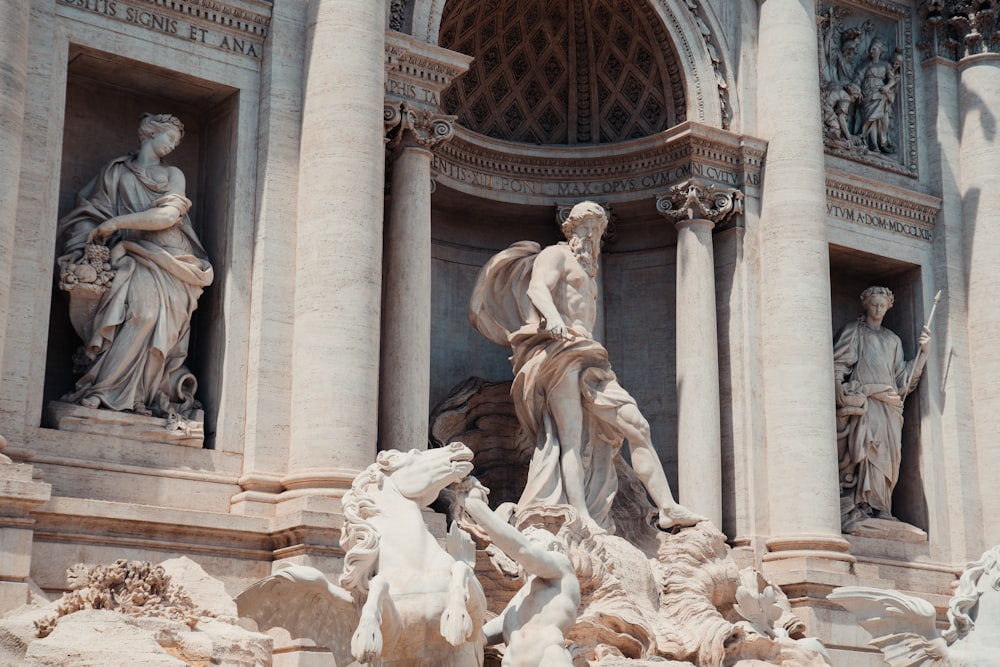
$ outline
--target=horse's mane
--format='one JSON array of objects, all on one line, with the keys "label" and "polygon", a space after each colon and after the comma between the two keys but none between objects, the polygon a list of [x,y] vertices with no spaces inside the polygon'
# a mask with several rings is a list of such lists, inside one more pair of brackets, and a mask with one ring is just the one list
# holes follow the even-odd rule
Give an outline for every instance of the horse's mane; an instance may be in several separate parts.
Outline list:
[{"label": "horse's mane", "polygon": [[351,490],[342,497],[344,516],[340,544],[345,551],[344,568],[338,583],[357,597],[367,595],[371,578],[377,573],[381,536],[376,527],[366,520],[380,513],[374,498],[367,490],[373,486],[381,490],[386,478],[398,469],[407,460],[397,449],[379,452],[376,460],[354,479]]},{"label": "horse's mane", "polygon": [[949,645],[964,637],[971,631],[975,624],[970,613],[978,602],[981,595],[977,590],[979,579],[985,574],[1000,568],[1000,545],[986,551],[981,558],[968,566],[960,578],[957,590],[949,603],[948,617],[950,624],[948,629],[942,632],[942,636]]},{"label": "horse's mane", "polygon": [[367,595],[370,581],[377,571],[380,549],[380,535],[376,527],[366,520],[379,512],[373,497],[368,491],[368,487],[374,484],[380,489],[386,475],[377,461],[356,477],[352,484],[352,488],[342,498],[344,518],[340,543],[345,552],[343,571],[339,579],[340,586],[352,592],[356,597]]}]

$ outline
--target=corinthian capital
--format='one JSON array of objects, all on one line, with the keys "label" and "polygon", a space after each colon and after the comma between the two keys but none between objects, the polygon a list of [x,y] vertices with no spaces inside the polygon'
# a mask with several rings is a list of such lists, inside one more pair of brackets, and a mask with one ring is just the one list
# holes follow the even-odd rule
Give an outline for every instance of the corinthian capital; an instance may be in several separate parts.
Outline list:
[{"label": "corinthian capital", "polygon": [[719,188],[711,184],[704,183],[696,179],[690,179],[673,186],[667,192],[657,196],[657,209],[659,213],[672,220],[675,224],[694,219],[707,220],[717,225],[727,220],[730,216],[741,212],[743,195],[740,190],[729,188]]},{"label": "corinthian capital", "polygon": [[438,114],[412,106],[404,102],[401,106],[402,119],[401,124],[401,139],[405,142],[409,140],[421,146],[430,150],[439,144],[452,138],[454,130],[454,122],[458,116]]},{"label": "corinthian capital", "polygon": [[997,17],[1000,9],[996,0],[925,0],[920,4],[918,12],[921,19],[923,39],[918,45],[927,57],[938,56],[958,60],[971,55],[1000,52],[1000,22]]}]

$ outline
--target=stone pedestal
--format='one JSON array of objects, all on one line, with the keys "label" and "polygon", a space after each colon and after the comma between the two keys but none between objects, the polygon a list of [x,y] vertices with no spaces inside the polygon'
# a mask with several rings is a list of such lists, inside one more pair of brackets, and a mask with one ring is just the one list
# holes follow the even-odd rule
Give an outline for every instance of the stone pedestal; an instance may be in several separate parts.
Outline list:
[{"label": "stone pedestal", "polygon": [[[30,516],[31,510],[49,500],[51,493],[51,485],[33,480],[33,469],[31,465],[11,463],[8,458],[0,454],[0,615],[28,602],[28,580],[31,565],[34,521]],[[0,437],[0,449],[3,443]]]},{"label": "stone pedestal", "polygon": [[[423,449],[427,446],[429,405],[431,305],[431,149],[452,136],[454,117],[432,114],[403,103],[400,108],[397,144],[391,170],[391,201],[386,229],[385,285],[383,302],[382,347],[380,393],[379,439],[382,449]],[[385,117],[388,122],[397,115],[394,108],[387,108]]]},{"label": "stone pedestal", "polygon": [[736,190],[716,188],[692,179],[675,186],[657,201],[657,209],[674,223],[677,229],[676,336],[676,381],[679,406],[678,433],[679,501],[694,511],[708,518],[721,530],[722,522],[722,470],[718,338],[712,229],[741,209],[742,194]]},{"label": "stone pedestal", "polygon": [[814,2],[810,0],[763,0],[760,11],[758,71],[768,73],[758,79],[759,135],[769,142],[761,198],[759,239],[761,368],[768,478],[767,492],[770,559],[781,558],[781,552],[821,551],[833,557],[847,549],[847,542],[841,537],[831,344],[831,291],[825,215],[825,183]]}]

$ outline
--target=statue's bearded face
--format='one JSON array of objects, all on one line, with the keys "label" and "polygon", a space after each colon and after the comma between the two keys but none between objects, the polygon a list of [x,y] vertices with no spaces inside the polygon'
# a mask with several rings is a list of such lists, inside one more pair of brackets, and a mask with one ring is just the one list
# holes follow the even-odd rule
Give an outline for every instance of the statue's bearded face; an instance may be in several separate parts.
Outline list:
[{"label": "statue's bearded face", "polygon": [[570,233],[568,237],[569,248],[588,275],[592,277],[596,275],[598,266],[597,259],[600,252],[600,239],[605,227],[600,219],[590,218],[579,223]]}]

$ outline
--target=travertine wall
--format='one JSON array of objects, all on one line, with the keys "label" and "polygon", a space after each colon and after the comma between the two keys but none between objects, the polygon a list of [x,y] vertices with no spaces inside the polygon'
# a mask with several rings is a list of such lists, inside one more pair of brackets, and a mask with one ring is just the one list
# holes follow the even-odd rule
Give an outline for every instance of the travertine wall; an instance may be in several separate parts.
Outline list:
[{"label": "travertine wall", "polygon": [[[235,590],[284,558],[339,566],[339,494],[376,453],[385,242],[385,152],[379,109],[387,91],[383,7],[369,0],[289,2],[230,1],[220,11],[185,14],[139,0],[0,1],[7,20],[0,34],[0,320],[0,433],[13,460],[29,464],[53,497],[35,491],[33,548],[20,556],[40,586],[58,589],[66,563],[189,553]],[[659,18],[683,77],[688,124],[626,145],[552,147],[468,136],[429,158],[437,189],[430,196],[430,374],[425,379],[430,408],[470,375],[496,381],[510,379],[509,351],[483,340],[467,323],[468,298],[479,266],[496,251],[522,238],[557,243],[556,206],[589,196],[610,204],[620,230],[603,257],[603,336],[614,368],[643,411],[674,490],[684,469],[677,446],[675,231],[655,214],[655,195],[692,174],[746,195],[739,222],[714,233],[716,313],[720,372],[723,529],[748,563],[768,561],[809,623],[849,665],[867,639],[845,614],[817,602],[834,584],[869,583],[919,592],[941,608],[957,568],[998,538],[992,514],[997,434],[995,267],[995,140],[983,120],[1000,106],[996,59],[990,54],[938,54],[920,63],[912,3],[841,2],[876,14],[884,27],[901,15],[900,43],[909,48],[897,122],[907,124],[905,161],[835,154],[823,148],[815,50],[816,3],[799,0],[688,3],[650,0],[647,15]],[[172,161],[186,173],[194,223],[218,270],[197,311],[191,362],[200,380],[210,431],[203,449],[54,430],[43,419],[45,402],[62,394],[73,381],[67,359],[75,347],[53,279],[56,221],[100,164],[135,147],[135,116],[143,110],[177,113],[189,130]],[[857,293],[873,282],[893,288],[898,303],[886,320],[911,358],[935,291],[944,289],[925,378],[906,406],[897,516],[928,533],[921,543],[839,534],[829,345],[834,330],[859,314]],[[446,1],[406,2],[406,29],[417,38],[433,43]]]}]

